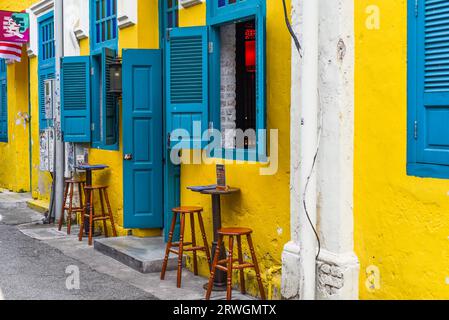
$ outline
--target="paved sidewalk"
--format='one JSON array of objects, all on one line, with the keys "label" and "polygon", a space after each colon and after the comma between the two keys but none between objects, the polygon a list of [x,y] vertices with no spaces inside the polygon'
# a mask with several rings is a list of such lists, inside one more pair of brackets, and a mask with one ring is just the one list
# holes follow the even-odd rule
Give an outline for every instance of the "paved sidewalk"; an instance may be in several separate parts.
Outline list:
[{"label": "paved sidewalk", "polygon": [[[65,255],[60,251],[40,241],[35,240],[21,233],[17,226],[1,222],[0,230],[0,299],[13,300],[89,300],[96,299],[105,300],[156,299],[153,295],[125,282],[100,272],[94,270],[86,264]],[[79,273],[79,289],[76,281],[72,281],[71,275],[75,275]],[[5,216],[5,211],[0,210],[1,215]]]},{"label": "paved sidewalk", "polygon": [[[77,226],[72,227],[72,235],[67,236],[65,228],[60,233],[54,225],[42,225],[42,215],[29,208],[25,204],[7,209],[0,207],[0,297],[3,293],[4,299],[155,299],[178,300],[195,300],[204,299],[205,292],[202,286],[207,282],[206,278],[197,276],[185,269],[183,271],[182,288],[178,289],[176,285],[176,271],[167,271],[166,281],[161,281],[159,273],[143,274],[95,250],[92,246],[87,246],[87,240],[79,242],[76,235],[78,230]],[[65,282],[68,276],[65,272],[69,265],[77,266],[80,271],[81,290],[70,291],[65,288]],[[236,289],[233,293],[233,300],[246,300],[254,298],[241,294]],[[220,300],[225,298],[225,292],[220,292],[212,294],[212,299]]]}]

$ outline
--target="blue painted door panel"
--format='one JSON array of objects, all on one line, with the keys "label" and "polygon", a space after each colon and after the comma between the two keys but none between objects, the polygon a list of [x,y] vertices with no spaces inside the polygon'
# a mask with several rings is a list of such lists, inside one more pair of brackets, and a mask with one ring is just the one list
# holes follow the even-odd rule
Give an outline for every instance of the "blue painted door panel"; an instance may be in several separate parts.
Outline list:
[{"label": "blue painted door panel", "polygon": [[[425,0],[419,2],[416,30],[416,97],[412,96],[408,99],[416,99],[416,131],[414,135],[416,139],[416,161],[419,163],[449,165],[449,44],[446,31],[449,27],[449,16],[445,13],[449,11],[449,1],[439,1]],[[409,65],[409,70],[414,67]]]},{"label": "blue painted door panel", "polygon": [[124,155],[132,155],[132,159],[124,161],[124,228],[163,228],[163,155],[162,78],[162,59],[160,50],[128,50],[123,50],[123,105],[122,110]]},{"label": "blue painted door panel", "polygon": [[[187,149],[201,149],[204,143],[201,140],[202,131],[208,130],[208,31],[207,27],[190,27],[188,28],[175,28],[170,30],[169,36],[166,40],[166,108],[167,112],[166,123],[167,132],[171,133],[176,129],[184,129],[189,133],[190,139],[181,147]],[[172,136],[172,145],[176,144],[176,137]],[[194,130],[194,124],[197,124],[197,131]]]}]

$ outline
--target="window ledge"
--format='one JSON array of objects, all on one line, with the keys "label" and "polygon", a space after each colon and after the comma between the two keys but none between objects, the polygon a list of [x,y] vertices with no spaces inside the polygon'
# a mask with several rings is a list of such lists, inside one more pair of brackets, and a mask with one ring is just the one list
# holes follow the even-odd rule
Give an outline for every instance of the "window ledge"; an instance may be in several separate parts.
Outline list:
[{"label": "window ledge", "polygon": [[137,5],[137,0],[118,0],[117,15],[118,28],[121,29],[132,26],[136,24],[138,19],[137,9],[138,3]]}]

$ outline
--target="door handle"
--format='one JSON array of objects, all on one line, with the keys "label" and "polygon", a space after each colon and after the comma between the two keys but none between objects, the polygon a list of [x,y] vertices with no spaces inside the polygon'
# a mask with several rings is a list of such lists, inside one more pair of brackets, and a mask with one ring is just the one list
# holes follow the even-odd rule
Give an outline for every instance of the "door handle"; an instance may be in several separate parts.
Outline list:
[{"label": "door handle", "polygon": [[125,154],[124,156],[124,160],[132,160],[133,159],[133,155],[131,154]]}]

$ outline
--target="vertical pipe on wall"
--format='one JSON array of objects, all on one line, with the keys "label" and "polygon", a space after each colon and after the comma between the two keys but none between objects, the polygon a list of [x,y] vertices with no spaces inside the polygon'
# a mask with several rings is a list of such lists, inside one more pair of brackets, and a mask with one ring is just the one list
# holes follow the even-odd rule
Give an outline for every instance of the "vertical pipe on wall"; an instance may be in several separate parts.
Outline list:
[{"label": "vertical pipe on wall", "polygon": [[300,191],[299,228],[300,259],[304,274],[301,292],[301,299],[315,299],[316,279],[316,266],[317,240],[313,228],[316,228],[317,212],[317,178],[316,171],[313,167],[318,143],[318,112],[319,108],[318,91],[319,27],[319,1],[301,0],[299,9],[300,14],[299,23],[300,41],[303,51],[299,61],[299,95],[300,123],[295,124],[300,126],[299,133],[299,187]]},{"label": "vertical pipe on wall", "polygon": [[61,132],[61,99],[60,95],[61,91],[60,85],[61,69],[61,59],[64,55],[63,14],[63,0],[55,0],[54,5],[54,19],[55,41],[55,67],[56,71],[55,92],[55,104],[56,108],[54,125],[55,131],[55,147],[56,151],[55,174],[54,178],[55,180],[55,217],[57,220],[60,218],[61,212],[57,209],[62,207],[63,198],[64,176],[64,145]]},{"label": "vertical pipe on wall", "polygon": [[[315,299],[317,241],[314,230],[316,226],[317,208],[317,176],[315,170],[312,170],[317,150],[318,136],[318,85],[319,21],[319,2],[307,0],[291,0],[291,17],[293,33],[298,34],[302,49],[301,55],[293,43],[292,48],[292,65],[291,104],[291,155],[290,164],[291,168],[290,179],[290,240],[284,247],[282,255],[282,283],[281,294],[284,299]],[[305,202],[307,210],[303,207]]]}]

